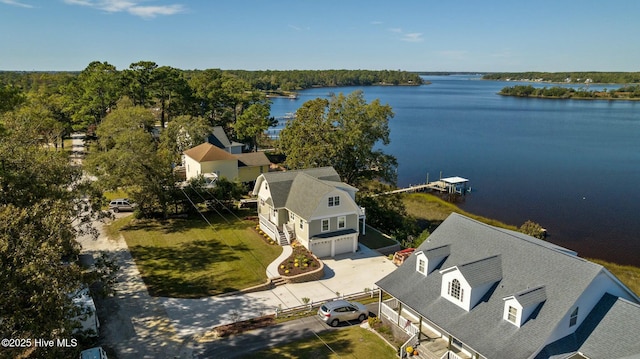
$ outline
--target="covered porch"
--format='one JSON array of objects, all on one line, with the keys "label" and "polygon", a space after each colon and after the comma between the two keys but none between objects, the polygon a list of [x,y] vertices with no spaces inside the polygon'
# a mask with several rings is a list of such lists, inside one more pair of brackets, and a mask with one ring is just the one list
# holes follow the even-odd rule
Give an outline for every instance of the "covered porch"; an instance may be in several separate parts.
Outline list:
[{"label": "covered porch", "polygon": [[410,308],[395,298],[382,301],[382,294],[381,293],[379,304],[379,316],[382,320],[390,323],[410,337],[401,348],[400,353],[403,356],[406,352],[406,347],[409,346],[415,347],[419,354],[418,358],[439,359],[474,359],[480,357],[473,355],[465,349],[463,344],[454,337],[442,330]]}]

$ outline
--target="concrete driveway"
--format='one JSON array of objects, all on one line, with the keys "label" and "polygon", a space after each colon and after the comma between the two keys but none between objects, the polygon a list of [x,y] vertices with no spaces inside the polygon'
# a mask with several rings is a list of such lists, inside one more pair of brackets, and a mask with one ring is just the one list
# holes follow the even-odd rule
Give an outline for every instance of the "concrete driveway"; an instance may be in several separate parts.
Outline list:
[{"label": "concrete driveway", "polygon": [[283,285],[270,290],[252,293],[195,299],[160,298],[177,335],[182,337],[201,334],[215,326],[232,323],[238,320],[245,320],[263,315],[275,313],[277,308],[283,309],[298,306],[304,304],[301,298],[308,298],[313,302],[321,302],[335,298],[339,295],[346,295],[363,291],[367,288],[375,288],[375,282],[395,270],[396,266],[385,257],[370,249],[360,245],[360,250],[353,254],[322,259],[325,265],[325,276],[322,280],[304,283]]}]

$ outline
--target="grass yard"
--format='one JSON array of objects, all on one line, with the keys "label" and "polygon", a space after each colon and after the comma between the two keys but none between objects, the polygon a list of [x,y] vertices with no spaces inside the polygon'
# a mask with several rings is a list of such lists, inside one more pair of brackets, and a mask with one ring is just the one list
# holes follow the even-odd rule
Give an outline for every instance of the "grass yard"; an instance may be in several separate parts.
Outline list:
[{"label": "grass yard", "polygon": [[452,203],[446,201],[434,195],[426,193],[410,193],[402,195],[402,199],[405,205],[408,214],[420,220],[426,221],[437,226],[453,212],[461,214],[487,224],[494,226],[513,230],[517,230],[516,226],[506,224],[502,222],[492,219],[472,214],[462,210]]},{"label": "grass yard", "polygon": [[[343,357],[354,358],[374,358],[389,359],[397,357],[395,350],[386,343],[375,334],[358,326],[353,326],[344,329],[327,331],[319,334],[323,341],[314,336],[284,345],[253,353],[243,357],[244,358],[268,359],[269,358],[339,358]],[[332,349],[335,353],[328,349],[325,343]]]},{"label": "grass yard", "polygon": [[366,231],[365,235],[360,234],[358,239],[360,243],[371,249],[377,249],[397,244],[396,242],[386,237],[380,232],[367,225]]},{"label": "grass yard", "polygon": [[136,220],[129,216],[121,219],[108,226],[107,233],[112,236],[121,234],[125,239],[151,295],[158,296],[184,298],[196,298],[221,294],[246,288],[266,282],[266,266],[276,259],[283,249],[279,246],[267,244],[253,229],[255,222],[228,217],[229,224],[216,215],[211,215],[207,217],[214,227],[212,229],[200,216],[188,219],[152,220]]}]

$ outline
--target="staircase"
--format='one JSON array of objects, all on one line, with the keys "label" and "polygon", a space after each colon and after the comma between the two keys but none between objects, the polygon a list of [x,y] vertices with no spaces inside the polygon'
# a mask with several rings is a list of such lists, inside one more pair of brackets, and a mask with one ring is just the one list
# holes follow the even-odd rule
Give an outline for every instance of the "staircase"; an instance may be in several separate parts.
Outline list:
[{"label": "staircase", "polygon": [[273,288],[274,288],[278,286],[286,284],[286,280],[285,279],[281,277],[279,277],[271,279],[271,284]]},{"label": "staircase", "polygon": [[278,229],[279,237],[279,244],[282,246],[289,245],[289,243],[283,231],[279,230]]}]

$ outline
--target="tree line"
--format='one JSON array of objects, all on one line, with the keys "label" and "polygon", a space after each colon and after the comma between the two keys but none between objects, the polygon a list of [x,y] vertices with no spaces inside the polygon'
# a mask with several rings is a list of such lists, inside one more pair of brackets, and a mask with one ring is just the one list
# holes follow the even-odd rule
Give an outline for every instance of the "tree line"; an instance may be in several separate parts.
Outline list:
[{"label": "tree line", "polygon": [[623,99],[636,99],[640,98],[640,86],[636,85],[630,85],[621,87],[617,89],[589,90],[585,88],[576,89],[567,87],[556,86],[552,87],[534,87],[531,85],[515,85],[517,86],[505,87],[498,93],[505,96],[528,97],[545,98],[568,99],[572,98],[579,99],[599,99],[604,100]]},{"label": "tree line", "polygon": [[486,80],[537,81],[563,83],[583,83],[588,82],[592,83],[615,84],[629,84],[640,83],[640,72],[520,72],[516,73],[495,73],[485,74],[482,78]]}]

